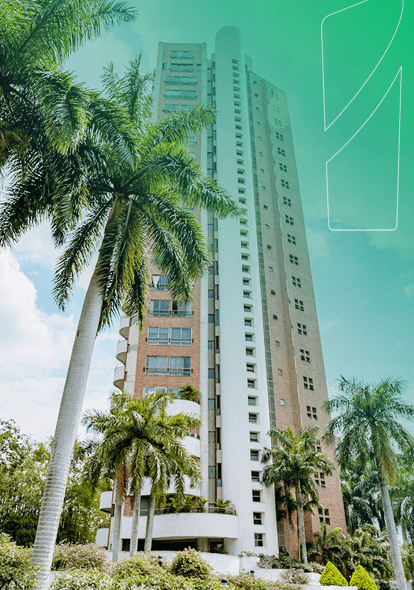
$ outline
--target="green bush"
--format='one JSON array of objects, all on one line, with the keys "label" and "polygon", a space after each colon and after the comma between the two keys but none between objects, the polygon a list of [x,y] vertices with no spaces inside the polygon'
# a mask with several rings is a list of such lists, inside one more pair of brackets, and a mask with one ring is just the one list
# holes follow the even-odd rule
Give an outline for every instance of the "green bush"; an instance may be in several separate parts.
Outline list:
[{"label": "green bush", "polygon": [[84,545],[69,544],[56,546],[54,553],[52,564],[52,570],[75,569],[89,569],[93,568],[100,571],[108,571],[108,563],[104,549],[92,543]]},{"label": "green bush", "polygon": [[348,582],[338,569],[332,562],[328,561],[327,564],[322,573],[318,584],[325,585],[348,586]]},{"label": "green bush", "polygon": [[236,576],[226,576],[226,578],[231,587],[240,588],[243,590],[301,590],[301,586],[293,584],[267,581],[255,577],[255,576],[248,573],[243,573]]},{"label": "green bush", "polygon": [[31,563],[31,555],[29,550],[19,547],[15,543],[11,542],[8,535],[1,533],[0,536],[0,588],[6,590],[13,589],[26,590],[31,588],[35,585],[36,574],[40,567]]},{"label": "green bush", "polygon": [[282,581],[292,584],[307,584],[309,581],[309,577],[303,569],[289,569],[282,572],[281,577]]},{"label": "green bush", "polygon": [[[163,568],[159,568],[148,575],[142,573],[136,572],[116,583],[116,590],[135,590],[142,587],[146,590],[194,590],[195,588],[192,580],[179,576],[174,575],[167,571]],[[198,590],[205,590],[201,588]]]},{"label": "green bush", "polygon": [[211,574],[212,568],[204,561],[196,550],[192,549],[188,549],[178,552],[171,565],[171,573],[188,578],[196,578],[200,580],[207,580],[211,578]]},{"label": "green bush", "polygon": [[358,565],[356,569],[353,574],[349,583],[350,586],[357,586],[359,590],[378,590],[377,586],[368,573],[361,565]]},{"label": "green bush", "polygon": [[56,573],[53,581],[50,590],[110,590],[113,586],[113,579],[106,573],[101,571],[91,570],[88,571],[83,569],[78,570],[72,569],[74,570],[67,570]]},{"label": "green bush", "polygon": [[124,580],[131,576],[148,575],[152,573],[159,568],[157,556],[151,554],[139,553],[134,556],[125,558],[115,564],[113,570],[115,580]]}]

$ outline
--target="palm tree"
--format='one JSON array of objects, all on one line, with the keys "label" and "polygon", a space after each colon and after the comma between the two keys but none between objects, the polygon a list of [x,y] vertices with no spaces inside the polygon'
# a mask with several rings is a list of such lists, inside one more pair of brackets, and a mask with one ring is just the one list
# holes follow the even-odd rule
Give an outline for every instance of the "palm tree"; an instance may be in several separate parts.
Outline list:
[{"label": "palm tree", "polygon": [[315,450],[318,443],[317,433],[319,427],[304,427],[297,432],[288,426],[285,430],[273,428],[269,433],[275,444],[271,449],[264,449],[263,456],[263,463],[272,462],[263,469],[263,482],[267,486],[284,482],[287,488],[296,488],[296,502],[298,518],[298,530],[302,561],[307,564],[307,554],[304,521],[304,506],[307,496],[311,496],[311,503],[318,503],[318,494],[313,475],[321,470],[330,476],[334,469],[334,463],[321,453]]},{"label": "palm tree", "polygon": [[399,589],[405,590],[405,578],[388,486],[393,485],[397,477],[397,450],[413,452],[414,446],[414,439],[398,420],[414,418],[414,407],[401,400],[404,384],[402,380],[390,378],[382,380],[378,384],[372,385],[341,377],[338,384],[339,395],[326,403],[326,411],[338,413],[328,424],[325,437],[328,442],[334,441],[335,436],[340,434],[342,439],[338,449],[338,458],[340,466],[345,469],[353,462],[360,466],[373,463],[378,473],[382,502],[390,545],[394,573]]},{"label": "palm tree", "polygon": [[[144,477],[149,477],[152,484],[151,498],[159,497],[174,481],[175,491],[178,497],[184,498],[184,476],[189,476],[191,485],[196,485],[200,477],[199,462],[186,451],[182,441],[191,428],[199,426],[199,421],[192,416],[181,413],[172,416],[168,415],[167,406],[174,398],[173,394],[161,392],[149,394],[141,400],[123,392],[115,392],[110,396],[111,408],[109,412],[94,410],[85,413],[83,421],[89,430],[103,437],[95,447],[94,453],[88,464],[88,476],[94,486],[102,476],[116,478],[115,511],[113,543],[113,561],[118,561],[119,552],[122,500],[129,490],[133,492],[134,498],[130,552],[132,556],[137,551],[140,508],[140,496]],[[147,523],[151,518],[148,512]]]},{"label": "palm tree", "polygon": [[[131,63],[126,76],[120,80],[110,66],[103,78],[107,101],[101,104],[100,127],[104,127],[106,113],[110,124],[114,119],[112,111],[117,111],[116,119],[123,122],[120,134],[125,140],[114,146],[102,133],[93,141],[93,128],[90,132],[88,157],[78,157],[73,167],[83,182],[76,194],[88,213],[69,236],[66,249],[58,264],[54,292],[59,306],[64,309],[69,299],[75,278],[97,252],[98,258],[85,298],[72,351],[55,433],[32,559],[43,566],[37,582],[44,587],[50,567],[72,452],[81,415],[83,399],[96,335],[120,313],[121,307],[141,325],[146,311],[149,282],[148,260],[154,253],[162,272],[169,277],[169,289],[174,298],[190,301],[194,281],[206,271],[210,258],[208,247],[201,227],[192,214],[181,207],[201,206],[214,211],[220,217],[239,214],[239,208],[216,182],[203,174],[200,165],[190,157],[182,144],[188,135],[197,133],[213,120],[214,114],[209,107],[201,107],[154,122],[150,119],[150,100],[147,89],[153,76],[140,76],[139,60]],[[28,170],[20,184],[13,186],[14,192],[0,215],[0,247],[16,240],[24,230],[56,210],[54,200],[36,208],[30,187],[38,187],[36,168]]]},{"label": "palm tree", "polygon": [[414,542],[414,469],[403,464],[400,467],[395,485],[390,490],[394,516],[397,523],[401,525],[404,543],[408,545],[408,537]]},{"label": "palm tree", "polygon": [[348,572],[354,572],[357,566],[361,565],[376,578],[381,579],[387,579],[391,573],[389,554],[390,547],[385,533],[381,532],[373,525],[366,524],[361,528],[356,530],[352,536],[346,537],[341,556]]},{"label": "palm tree", "polygon": [[373,524],[377,523],[381,530],[385,527],[384,515],[382,510],[379,484],[378,473],[367,464],[363,472],[354,466],[350,469],[341,472],[341,486],[348,532],[352,535],[355,530],[361,527],[365,524]]},{"label": "palm tree", "polygon": [[137,12],[120,2],[95,0],[85,0],[81,3],[73,0],[45,0],[39,3],[31,0],[9,0],[0,4],[0,169],[13,156],[20,158],[26,150],[30,151],[39,141],[39,132],[45,135],[53,146],[62,152],[72,148],[88,118],[85,103],[90,99],[81,85],[75,83],[72,75],[61,70],[64,60],[86,41],[98,37],[103,29],[109,29],[112,24],[132,21]]},{"label": "palm tree", "polygon": [[338,567],[343,574],[345,574],[344,562],[342,556],[344,549],[345,536],[340,528],[336,528],[329,532],[328,526],[325,522],[321,522],[321,533],[316,533],[316,537],[308,553],[309,558],[321,557],[323,566],[329,561]]}]

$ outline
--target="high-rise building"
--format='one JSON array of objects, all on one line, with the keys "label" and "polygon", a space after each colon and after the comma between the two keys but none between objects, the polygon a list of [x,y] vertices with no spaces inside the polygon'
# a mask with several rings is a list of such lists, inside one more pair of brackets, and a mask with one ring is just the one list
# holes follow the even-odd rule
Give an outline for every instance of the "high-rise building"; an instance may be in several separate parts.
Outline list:
[{"label": "high-rise building", "polygon": [[[153,95],[155,112],[160,118],[179,109],[192,109],[197,103],[214,105],[218,119],[207,130],[187,139],[187,148],[206,170],[241,204],[243,211],[241,218],[220,220],[207,211],[193,211],[203,226],[214,257],[208,275],[197,281],[192,304],[188,305],[172,300],[166,287],[167,281],[154,260],[150,306],[143,333],[125,317],[121,321],[117,358],[123,363],[115,369],[114,384],[140,397],[158,388],[178,389],[188,382],[201,392],[199,401],[176,400],[171,411],[186,411],[201,417],[201,428],[186,439],[187,448],[200,459],[203,479],[198,489],[188,489],[188,493],[208,498],[211,504],[204,512],[191,511],[175,514],[157,511],[154,524],[154,547],[160,549],[194,546],[204,551],[224,550],[234,556],[245,550],[277,555],[279,546],[291,546],[293,555],[297,554],[297,537],[284,519],[278,520],[275,491],[261,484],[263,448],[271,444],[267,433],[271,427],[319,425],[322,434],[329,417],[323,410],[327,390],[286,93],[254,72],[251,59],[243,54],[240,32],[231,26],[217,32],[215,53],[208,58],[206,44],[160,43]],[[319,472],[315,476],[323,508],[306,514],[306,536],[311,542],[322,521],[346,529],[338,470],[332,477]],[[131,503],[126,501],[122,526],[122,549],[128,550],[131,524]],[[143,491],[139,536],[144,537],[149,485]],[[218,500],[229,500],[232,506],[219,512],[214,504]],[[112,502],[109,492],[102,495],[101,506],[109,510]],[[320,443],[323,451],[333,458],[334,452]]]}]

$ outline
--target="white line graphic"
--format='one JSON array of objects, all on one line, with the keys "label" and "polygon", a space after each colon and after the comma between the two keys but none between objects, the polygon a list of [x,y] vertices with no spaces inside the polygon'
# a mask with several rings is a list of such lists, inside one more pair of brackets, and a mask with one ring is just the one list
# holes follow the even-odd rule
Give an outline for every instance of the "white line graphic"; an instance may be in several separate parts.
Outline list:
[{"label": "white line graphic", "polygon": [[400,17],[397,26],[391,39],[388,45],[380,59],[371,73],[353,97],[344,108],[330,124],[326,127],[326,114],[325,91],[324,57],[323,40],[323,25],[326,19],[336,14],[363,4],[370,0],[364,0],[353,5],[337,11],[328,15],[322,20],[321,27],[321,35],[322,57],[323,92],[324,127],[325,131],[339,118],[365,86],[379,66],[387,52],[397,32],[401,22],[404,8],[404,0],[402,0],[402,5]]},{"label": "white line graphic", "polygon": [[[328,226],[331,231],[395,231],[398,226],[399,187],[400,152],[401,122],[401,108],[402,86],[402,66],[401,66],[388,89],[385,94],[372,113],[355,133],[326,163],[326,177],[327,199],[328,221]],[[399,112],[398,143],[397,181],[397,196],[396,219],[396,224],[394,228],[390,229],[348,229],[332,228],[330,225],[329,192],[328,179],[328,163],[335,158],[352,140],[361,130],[371,118],[386,98],[398,76],[400,76]]]}]

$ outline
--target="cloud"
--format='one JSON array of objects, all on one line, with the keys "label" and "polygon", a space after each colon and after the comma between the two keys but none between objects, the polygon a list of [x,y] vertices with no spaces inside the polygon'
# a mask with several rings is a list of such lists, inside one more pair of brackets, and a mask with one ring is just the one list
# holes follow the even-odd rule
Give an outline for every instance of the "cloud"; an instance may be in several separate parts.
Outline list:
[{"label": "cloud", "polygon": [[327,259],[329,253],[328,232],[320,232],[314,231],[308,227],[306,231],[309,253],[311,259]]},{"label": "cloud", "polygon": [[[36,439],[41,440],[53,435],[76,328],[76,321],[73,317],[55,313],[46,313],[38,308],[36,304],[37,291],[34,284],[22,271],[16,258],[9,250],[0,253],[0,417],[6,420],[13,418],[24,433],[32,434]],[[108,392],[112,385],[112,374],[115,361],[115,349],[118,336],[115,329],[99,336],[96,342],[86,394],[85,407],[106,407]]]}]

